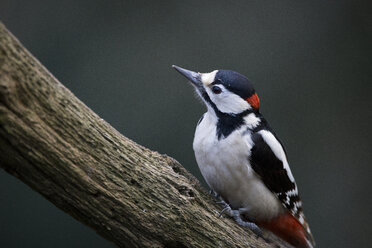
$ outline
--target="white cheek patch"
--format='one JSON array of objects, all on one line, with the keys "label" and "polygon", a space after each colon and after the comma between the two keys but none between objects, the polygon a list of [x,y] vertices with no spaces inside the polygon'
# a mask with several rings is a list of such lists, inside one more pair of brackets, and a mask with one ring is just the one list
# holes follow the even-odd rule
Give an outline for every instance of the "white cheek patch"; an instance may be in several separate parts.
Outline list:
[{"label": "white cheek patch", "polygon": [[201,80],[204,85],[207,86],[214,82],[215,77],[218,71],[219,70],[214,70],[216,71],[213,71],[209,73],[202,73],[201,76]]},{"label": "white cheek patch", "polygon": [[221,88],[222,92],[219,94],[214,94],[209,87],[206,87],[206,90],[209,96],[219,110],[220,111],[224,113],[237,114],[238,114],[246,110],[251,108],[249,104],[243,99],[239,96],[229,91],[222,85],[218,84],[217,86]]}]

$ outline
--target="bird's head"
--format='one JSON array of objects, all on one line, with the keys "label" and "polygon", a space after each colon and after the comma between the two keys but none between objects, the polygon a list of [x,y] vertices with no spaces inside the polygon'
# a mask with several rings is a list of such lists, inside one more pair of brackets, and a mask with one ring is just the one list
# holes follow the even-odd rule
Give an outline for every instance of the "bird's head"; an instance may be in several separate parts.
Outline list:
[{"label": "bird's head", "polygon": [[209,111],[213,111],[217,114],[219,113],[235,115],[242,113],[248,110],[253,111],[259,111],[259,99],[250,81],[244,76],[236,72],[229,70],[216,70],[209,73],[199,73],[184,69],[180,67],[173,65],[176,70],[188,79],[196,89],[196,90],[207,106]]}]

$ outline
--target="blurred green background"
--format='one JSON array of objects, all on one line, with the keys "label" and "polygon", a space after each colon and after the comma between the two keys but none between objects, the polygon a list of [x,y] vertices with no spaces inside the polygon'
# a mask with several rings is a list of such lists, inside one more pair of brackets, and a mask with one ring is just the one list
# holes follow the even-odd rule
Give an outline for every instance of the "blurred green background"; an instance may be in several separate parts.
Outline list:
[{"label": "blurred green background", "polygon": [[[192,144],[195,125],[205,109],[195,98],[191,88],[182,77],[170,67],[173,63],[195,71],[207,72],[220,68],[236,70],[252,80],[261,100],[261,111],[284,143],[303,199],[305,212],[319,247],[370,247],[372,231],[371,201],[371,139],[372,45],[371,1],[186,1],[76,1],[0,0],[0,19],[33,54],[65,85],[80,99],[123,134],[143,145],[174,157],[203,182],[194,159]],[[0,170],[0,247],[113,247],[113,245],[67,215],[16,179]]]}]

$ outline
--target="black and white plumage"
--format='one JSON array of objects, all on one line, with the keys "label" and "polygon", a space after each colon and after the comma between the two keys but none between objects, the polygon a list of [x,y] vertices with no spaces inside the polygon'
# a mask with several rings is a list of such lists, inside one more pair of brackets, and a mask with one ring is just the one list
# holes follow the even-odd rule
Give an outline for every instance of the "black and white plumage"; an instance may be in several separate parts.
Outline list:
[{"label": "black and white plumage", "polygon": [[311,233],[302,211],[302,205],[294,178],[289,167],[286,154],[282,145],[259,111],[259,100],[255,91],[248,79],[239,73],[227,70],[216,70],[210,73],[197,73],[173,65],[176,70],[189,79],[204,102],[208,110],[201,118],[196,128],[193,146],[199,168],[208,185],[226,201],[232,209],[237,209],[245,219],[264,227],[272,231],[296,247],[313,247],[314,243]]}]

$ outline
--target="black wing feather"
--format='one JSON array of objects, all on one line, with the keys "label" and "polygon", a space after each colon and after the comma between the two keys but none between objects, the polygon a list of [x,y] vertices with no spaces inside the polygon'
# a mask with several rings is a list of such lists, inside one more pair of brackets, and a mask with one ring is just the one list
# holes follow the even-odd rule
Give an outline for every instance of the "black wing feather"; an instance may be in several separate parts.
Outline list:
[{"label": "black wing feather", "polygon": [[261,179],[267,187],[270,190],[275,193],[284,206],[289,210],[297,217],[300,212],[302,211],[301,206],[295,206],[295,203],[300,201],[298,194],[292,194],[288,195],[288,192],[294,191],[297,187],[295,183],[290,179],[282,161],[278,158],[276,156],[270,147],[263,138],[260,133],[252,133],[252,140],[254,144],[251,150],[250,162],[253,169],[261,178]]}]

